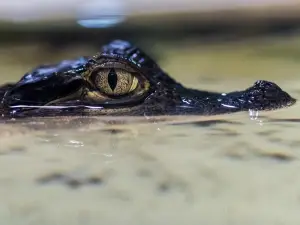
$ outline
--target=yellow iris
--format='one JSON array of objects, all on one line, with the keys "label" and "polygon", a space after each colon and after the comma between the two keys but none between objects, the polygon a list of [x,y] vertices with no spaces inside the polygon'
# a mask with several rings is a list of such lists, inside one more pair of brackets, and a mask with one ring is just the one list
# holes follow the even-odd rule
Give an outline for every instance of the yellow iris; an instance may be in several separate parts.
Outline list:
[{"label": "yellow iris", "polygon": [[137,88],[139,82],[137,78],[129,72],[123,69],[117,68],[113,69],[107,68],[103,68],[97,72],[95,79],[95,86],[105,94],[115,96],[119,96],[127,94],[133,91]]}]

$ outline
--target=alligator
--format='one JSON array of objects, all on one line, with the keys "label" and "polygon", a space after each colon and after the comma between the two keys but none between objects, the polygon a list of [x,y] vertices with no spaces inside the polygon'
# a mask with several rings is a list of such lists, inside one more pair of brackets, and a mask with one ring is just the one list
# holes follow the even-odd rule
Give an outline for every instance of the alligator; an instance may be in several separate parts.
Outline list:
[{"label": "alligator", "polygon": [[82,57],[71,60],[64,60],[57,64],[39,66],[26,74],[16,83],[3,84],[0,88],[0,96],[1,100],[0,111],[2,117],[9,118],[39,117],[74,116],[100,116],[104,115],[115,116],[150,116],[173,115],[214,115],[253,110],[257,111],[266,110],[272,110],[290,106],[294,104],[296,100],[274,83],[262,80],[257,81],[250,87],[242,91],[235,91],[227,93],[205,91],[187,88],[177,82],[161,69],[156,62],[147,55],[139,48],[126,41],[120,40],[115,40],[103,46],[101,51],[92,57]]}]

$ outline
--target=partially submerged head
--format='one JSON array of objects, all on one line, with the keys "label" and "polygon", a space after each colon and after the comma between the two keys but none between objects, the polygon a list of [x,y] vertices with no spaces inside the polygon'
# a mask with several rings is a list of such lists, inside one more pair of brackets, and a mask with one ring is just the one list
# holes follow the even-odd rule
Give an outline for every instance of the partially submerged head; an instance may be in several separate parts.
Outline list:
[{"label": "partially submerged head", "polygon": [[125,41],[114,41],[102,48],[101,52],[92,57],[83,57],[77,60],[67,60],[55,65],[41,66],[24,75],[20,81],[15,84],[1,88],[0,93],[2,97],[1,112],[10,116],[70,116],[75,115],[79,116],[112,115],[149,115],[205,115],[226,113],[240,111],[249,109],[266,110],[280,108],[294,104],[295,100],[273,83],[264,81],[257,82],[251,87],[244,91],[228,93],[226,96],[216,93],[185,88],[170,77],[148,56],[138,48]]}]

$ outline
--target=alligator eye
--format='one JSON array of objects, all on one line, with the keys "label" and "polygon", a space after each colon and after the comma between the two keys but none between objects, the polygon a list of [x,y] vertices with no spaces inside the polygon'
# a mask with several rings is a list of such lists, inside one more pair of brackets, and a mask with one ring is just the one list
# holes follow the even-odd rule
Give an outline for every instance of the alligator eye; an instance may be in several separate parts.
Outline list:
[{"label": "alligator eye", "polygon": [[125,95],[133,91],[137,88],[138,84],[138,79],[131,73],[123,69],[117,68],[104,68],[98,71],[97,70],[97,74],[95,74],[94,81],[95,86],[103,93],[110,96],[120,96]]},{"label": "alligator eye", "polygon": [[97,106],[104,105],[107,107],[116,107],[119,105],[130,104],[134,104],[144,100],[149,94],[151,90],[150,82],[144,74],[143,72],[128,63],[123,63],[112,59],[106,60],[108,61],[95,64],[90,64],[89,72],[82,75],[86,83],[82,90],[81,97],[84,100],[92,104],[96,104]]}]

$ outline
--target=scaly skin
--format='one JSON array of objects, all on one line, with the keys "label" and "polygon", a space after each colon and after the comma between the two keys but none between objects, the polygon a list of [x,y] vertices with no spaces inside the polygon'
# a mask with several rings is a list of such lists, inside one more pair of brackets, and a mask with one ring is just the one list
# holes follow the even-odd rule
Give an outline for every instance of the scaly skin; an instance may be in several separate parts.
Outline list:
[{"label": "scaly skin", "polygon": [[[20,81],[14,84],[3,85],[0,89],[0,96],[1,100],[0,111],[4,118],[17,117],[72,116],[96,116],[100,115],[121,116],[142,116],[171,115],[212,115],[252,110],[272,110],[290,106],[297,101],[275,84],[267,81],[258,81],[252,86],[243,91],[237,91],[224,94],[220,93],[197,90],[187,88],[178,83],[164,72],[159,66],[140,49],[125,41],[116,40],[103,47],[101,52],[92,57],[82,57],[76,60],[66,60],[54,65],[46,65],[38,67],[23,76]],[[86,78],[94,69],[110,61],[119,62],[135,71],[147,81],[149,85],[143,89],[143,93],[137,96],[127,96],[115,98],[103,97],[99,100],[93,100],[87,97],[92,90],[91,85]]]}]

